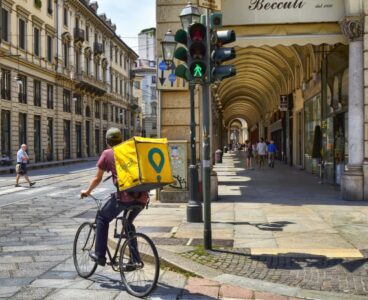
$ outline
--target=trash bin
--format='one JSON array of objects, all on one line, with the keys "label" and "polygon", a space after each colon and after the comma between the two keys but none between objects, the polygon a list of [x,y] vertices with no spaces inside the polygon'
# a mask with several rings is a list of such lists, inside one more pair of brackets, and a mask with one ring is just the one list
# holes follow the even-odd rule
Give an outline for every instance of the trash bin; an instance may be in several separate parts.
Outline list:
[{"label": "trash bin", "polygon": [[216,165],[218,163],[222,163],[222,152],[219,148],[217,151],[216,149],[215,156],[215,161]]},{"label": "trash bin", "polygon": [[224,146],[224,153],[227,153],[228,151],[228,147],[226,146]]}]

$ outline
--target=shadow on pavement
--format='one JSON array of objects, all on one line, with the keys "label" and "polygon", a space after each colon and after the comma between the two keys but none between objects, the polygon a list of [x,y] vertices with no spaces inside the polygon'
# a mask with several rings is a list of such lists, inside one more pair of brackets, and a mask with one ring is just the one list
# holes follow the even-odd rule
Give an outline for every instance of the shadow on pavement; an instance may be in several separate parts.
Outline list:
[{"label": "shadow on pavement", "polygon": [[263,231],[283,231],[283,228],[287,226],[288,225],[295,224],[297,223],[286,221],[279,221],[277,222],[256,223],[244,222],[212,222],[212,224],[221,224],[240,225],[246,225],[253,226]]}]

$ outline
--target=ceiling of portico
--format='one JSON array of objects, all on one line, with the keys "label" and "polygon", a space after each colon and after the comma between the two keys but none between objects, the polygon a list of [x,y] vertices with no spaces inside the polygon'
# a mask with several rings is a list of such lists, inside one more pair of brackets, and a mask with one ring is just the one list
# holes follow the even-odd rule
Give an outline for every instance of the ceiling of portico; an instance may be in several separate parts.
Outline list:
[{"label": "ceiling of portico", "polygon": [[225,123],[228,127],[231,120],[237,117],[246,120],[250,128],[267,115],[269,115],[278,109],[280,95],[284,95],[292,93],[301,87],[303,82],[308,82],[312,77],[314,73],[318,73],[320,69],[323,56],[334,46],[324,45],[317,46],[309,44],[302,46],[295,45],[289,46],[280,45],[274,46],[266,46],[256,47],[252,46],[244,47],[235,46],[236,52],[236,58],[229,62],[229,64],[234,64],[236,68],[237,74],[233,77],[223,80],[217,89],[215,95],[219,106],[222,111]]}]

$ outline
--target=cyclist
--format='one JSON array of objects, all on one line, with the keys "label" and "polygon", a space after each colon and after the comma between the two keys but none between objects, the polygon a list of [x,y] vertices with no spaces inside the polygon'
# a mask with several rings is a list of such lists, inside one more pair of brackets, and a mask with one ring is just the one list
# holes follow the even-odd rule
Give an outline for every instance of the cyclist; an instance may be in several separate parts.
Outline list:
[{"label": "cyclist", "polygon": [[[106,254],[108,234],[109,223],[114,219],[125,209],[131,205],[144,204],[149,202],[148,192],[133,192],[129,193],[116,191],[118,192],[112,193],[110,199],[105,204],[97,216],[96,221],[96,237],[95,252],[90,252],[89,256],[100,265],[103,266],[106,264]],[[82,190],[80,193],[81,198],[87,197],[100,183],[102,180],[104,172],[111,172],[114,185],[117,185],[117,177],[114,154],[111,148],[116,145],[120,144],[123,140],[120,130],[117,128],[110,128],[106,133],[106,141],[109,148],[103,151],[97,163],[97,171],[95,176],[91,181],[87,190]],[[131,229],[135,231],[133,221],[143,208],[144,205],[142,207],[133,210],[128,217],[128,221],[131,225]]]}]

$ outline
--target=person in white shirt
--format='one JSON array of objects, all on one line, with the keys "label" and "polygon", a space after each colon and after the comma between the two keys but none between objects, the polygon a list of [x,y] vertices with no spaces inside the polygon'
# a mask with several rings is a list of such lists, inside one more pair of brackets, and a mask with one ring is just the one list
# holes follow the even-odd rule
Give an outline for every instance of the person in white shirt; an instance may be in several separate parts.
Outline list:
[{"label": "person in white shirt", "polygon": [[19,182],[20,176],[24,176],[30,187],[31,187],[36,183],[30,181],[28,176],[27,173],[27,164],[29,160],[29,157],[26,151],[27,149],[27,145],[22,143],[21,147],[17,153],[16,178],[16,182],[15,187],[20,187]]},{"label": "person in white shirt", "polygon": [[265,161],[267,153],[267,144],[265,143],[263,138],[262,137],[257,145],[257,151],[259,159],[258,158],[259,168],[261,168],[265,165]]}]

